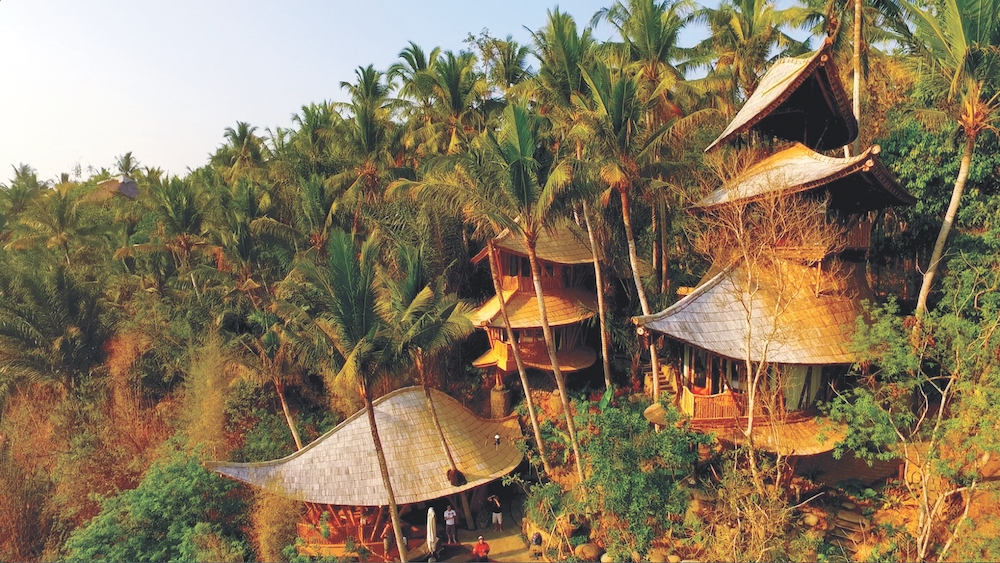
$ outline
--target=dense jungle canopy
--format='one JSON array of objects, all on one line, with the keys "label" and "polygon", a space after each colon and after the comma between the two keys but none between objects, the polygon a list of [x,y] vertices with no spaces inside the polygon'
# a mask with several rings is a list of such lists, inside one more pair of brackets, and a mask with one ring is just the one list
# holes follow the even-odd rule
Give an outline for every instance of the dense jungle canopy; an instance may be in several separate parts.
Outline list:
[{"label": "dense jungle canopy", "polygon": [[[541,426],[548,470],[582,476],[585,486],[568,492],[546,478],[530,489],[529,501],[550,510],[538,518],[601,513],[605,528],[591,532],[615,557],[647,556],[655,540],[668,534],[704,559],[846,559],[819,539],[793,531],[796,504],[778,477],[757,489],[743,454],[722,458],[715,472],[718,503],[709,517],[689,507],[687,489],[706,477],[694,454],[705,437],[673,427],[656,434],[626,397],[641,386],[640,365],[650,360],[628,319],[675,303],[678,288],[695,286],[712,261],[697,243],[707,226],[689,208],[772,144],[761,137],[705,154],[775,59],[815,52],[828,36],[846,91],[858,79],[859,146],[881,145],[880,158],[918,203],[877,214],[866,274],[878,300],[858,338],[857,389],[827,408],[852,428],[838,453],[878,460],[899,456],[904,445],[922,449],[923,489],[898,484],[852,491],[873,506],[912,507],[907,520],[880,525],[872,558],[1000,559],[994,482],[983,470],[997,456],[1000,410],[1000,141],[1000,1],[984,0],[844,2],[804,0],[783,9],[762,0],[724,0],[714,9],[684,0],[620,0],[581,22],[554,7],[528,45],[482,32],[457,52],[409,43],[389,69],[362,64],[341,83],[349,102],[309,101],[295,112],[291,129],[239,122],[220,132],[220,144],[201,167],[173,177],[131,152],[86,177],[39,178],[27,162],[0,189],[0,486],[0,560],[286,560],[296,558],[294,526],[302,510],[205,471],[200,460],[261,461],[289,455],[381,395],[406,385],[428,383],[471,405],[487,404],[492,378],[470,366],[487,342],[455,318],[495,292],[488,268],[470,261],[500,229],[573,221],[592,232],[602,252],[603,292],[608,298],[611,384],[619,396],[598,406],[606,384],[601,362],[567,383],[577,417],[572,441],[562,418],[551,415]],[[710,34],[691,48],[677,45],[680,30],[706,23]],[[589,26],[602,23],[616,30],[608,42],[594,40]],[[555,382],[537,374],[539,388],[552,390]]]}]

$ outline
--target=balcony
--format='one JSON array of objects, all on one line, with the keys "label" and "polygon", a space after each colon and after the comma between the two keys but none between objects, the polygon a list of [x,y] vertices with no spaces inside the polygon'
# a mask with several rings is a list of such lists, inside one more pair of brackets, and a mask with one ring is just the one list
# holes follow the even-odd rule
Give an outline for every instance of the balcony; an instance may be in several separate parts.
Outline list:
[{"label": "balcony", "polygon": [[737,394],[727,389],[721,393],[708,395],[702,395],[694,393],[687,387],[682,387],[680,402],[680,411],[695,420],[734,419],[744,415],[746,399],[742,394]]}]

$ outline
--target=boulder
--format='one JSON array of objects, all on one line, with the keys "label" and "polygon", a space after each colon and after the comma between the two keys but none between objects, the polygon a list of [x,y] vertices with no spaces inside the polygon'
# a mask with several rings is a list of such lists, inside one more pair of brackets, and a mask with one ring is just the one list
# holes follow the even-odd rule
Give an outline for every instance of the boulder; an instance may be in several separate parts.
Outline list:
[{"label": "boulder", "polygon": [[802,519],[802,523],[809,527],[814,527],[818,525],[820,520],[819,516],[815,514],[811,513],[806,513]]},{"label": "boulder", "polygon": [[672,554],[667,557],[669,563],[678,563],[682,560],[680,556],[673,554]]},{"label": "boulder", "polygon": [[600,562],[603,563],[614,563],[615,559],[608,553],[604,553],[600,558]]},{"label": "boulder", "polygon": [[576,557],[583,561],[594,562],[598,561],[602,554],[602,550],[593,543],[585,543],[576,547],[574,553]]}]

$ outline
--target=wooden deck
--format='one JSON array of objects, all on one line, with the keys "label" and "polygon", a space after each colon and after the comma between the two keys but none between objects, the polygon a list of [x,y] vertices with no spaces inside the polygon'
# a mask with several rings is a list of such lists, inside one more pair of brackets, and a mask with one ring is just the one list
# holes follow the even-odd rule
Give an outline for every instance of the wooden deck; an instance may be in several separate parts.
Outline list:
[{"label": "wooden deck", "polygon": [[[835,444],[844,438],[844,428],[811,411],[791,411],[778,416],[769,416],[759,411],[754,417],[754,441],[757,446],[784,455],[812,455],[832,450]],[[744,396],[729,392],[714,395],[698,396],[684,387],[681,398],[681,411],[690,417],[690,427],[698,432],[715,434],[719,440],[732,444],[743,444],[746,440],[744,432],[748,422]],[[650,422],[662,425],[666,423],[664,410],[658,403],[646,408],[644,415]]]}]

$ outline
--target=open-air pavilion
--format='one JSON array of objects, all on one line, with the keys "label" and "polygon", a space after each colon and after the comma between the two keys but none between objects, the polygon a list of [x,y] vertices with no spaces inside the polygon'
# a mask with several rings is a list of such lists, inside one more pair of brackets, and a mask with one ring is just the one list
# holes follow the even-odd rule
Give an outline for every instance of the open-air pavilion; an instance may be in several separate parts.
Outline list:
[{"label": "open-air pavilion", "polygon": [[[388,494],[383,483],[367,416],[363,409],[298,452],[278,460],[254,463],[210,462],[205,465],[216,472],[285,497],[304,502],[308,508],[306,521],[299,524],[299,533],[308,543],[303,551],[315,555],[344,555],[348,538],[367,549],[376,559],[387,559],[394,554],[385,554],[382,537],[389,525]],[[375,419],[385,456],[396,501],[403,512],[413,508],[422,509],[428,503],[446,498],[458,512],[462,510],[461,496],[485,494],[485,485],[513,471],[523,459],[516,443],[523,438],[516,415],[500,419],[484,419],[477,416],[455,399],[437,390],[430,390],[448,449],[466,482],[454,485],[450,480],[448,455],[428,409],[423,387],[407,387],[390,393],[374,401]],[[403,531],[408,540],[408,551],[423,545],[426,531],[417,526]]]}]

